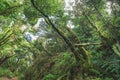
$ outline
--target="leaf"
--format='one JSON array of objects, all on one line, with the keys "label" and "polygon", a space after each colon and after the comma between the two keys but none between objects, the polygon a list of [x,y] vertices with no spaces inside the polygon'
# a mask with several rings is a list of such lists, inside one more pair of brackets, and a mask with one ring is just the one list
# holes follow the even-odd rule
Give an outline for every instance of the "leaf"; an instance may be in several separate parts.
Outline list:
[{"label": "leaf", "polygon": [[119,44],[116,44],[112,46],[113,51],[120,57],[120,52],[118,48],[119,46]]}]

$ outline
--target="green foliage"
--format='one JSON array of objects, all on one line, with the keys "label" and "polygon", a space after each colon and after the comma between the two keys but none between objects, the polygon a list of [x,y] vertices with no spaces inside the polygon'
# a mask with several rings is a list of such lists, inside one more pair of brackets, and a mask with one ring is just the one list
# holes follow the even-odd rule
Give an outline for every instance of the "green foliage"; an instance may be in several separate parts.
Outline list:
[{"label": "green foliage", "polygon": [[[65,6],[64,4],[64,0],[34,0],[35,4],[34,7],[30,1],[31,0],[0,0],[0,58],[0,77],[10,77],[19,76],[20,80],[119,80],[120,78],[120,39],[119,41],[120,35],[120,9],[119,0],[114,1],[110,0],[109,1],[114,4],[110,4],[111,8],[111,12],[109,15],[108,13],[106,4],[108,3],[108,0],[81,0],[80,4],[79,1],[75,0],[74,6],[72,11],[68,10],[68,11],[64,10]],[[85,60],[83,57],[83,53],[91,53]],[[75,26],[72,28],[66,28],[71,26],[72,23]],[[47,17],[41,14],[40,12],[44,13]],[[80,45],[82,44],[86,44],[88,43],[92,43],[87,45]],[[39,9],[40,10],[35,10],[35,6]],[[40,18],[45,18],[42,22]],[[29,40],[25,37],[31,38],[30,42]],[[36,22],[41,21],[40,24]],[[78,56],[79,60],[75,58]],[[69,4],[72,6],[72,3]],[[70,21],[70,24],[67,23]],[[91,44],[96,43],[98,44]],[[28,34],[28,36],[25,35]],[[78,46],[75,45],[78,44]]]},{"label": "green foliage", "polygon": [[24,12],[25,16],[28,20],[28,22],[32,25],[34,25],[37,21],[36,17],[37,18],[41,15],[35,10],[34,10],[33,6],[32,8],[30,4],[30,6],[26,6],[24,9]]},{"label": "green foliage", "polygon": [[120,60],[116,57],[117,58],[109,59],[102,64],[101,68],[102,68],[106,71],[104,72],[108,72],[114,75],[112,75],[112,76],[117,79],[120,79],[119,74],[120,74],[119,71],[120,67],[119,64]]},{"label": "green foliage", "polygon": [[46,75],[43,79],[44,80],[56,80],[56,79],[55,75],[50,74]]},{"label": "green foliage", "polygon": [[2,11],[10,6],[9,2],[7,1],[0,1],[0,6],[1,4],[0,11]]},{"label": "green foliage", "polygon": [[[63,7],[63,0],[44,0],[46,1],[40,0],[36,0],[36,4],[37,4],[41,11],[45,12],[45,14],[50,15],[54,15],[59,13],[59,15],[62,11],[63,9],[62,5]],[[59,5],[58,6],[58,4],[59,4]]]},{"label": "green foliage", "polygon": [[15,75],[8,69],[0,67],[0,77],[4,77],[2,76],[9,77],[13,77]]},{"label": "green foliage", "polygon": [[[120,56],[120,53],[118,47],[119,49],[119,44],[117,44],[113,45],[113,48],[112,48],[117,55]],[[118,45],[118,46],[117,47],[117,45]]]}]

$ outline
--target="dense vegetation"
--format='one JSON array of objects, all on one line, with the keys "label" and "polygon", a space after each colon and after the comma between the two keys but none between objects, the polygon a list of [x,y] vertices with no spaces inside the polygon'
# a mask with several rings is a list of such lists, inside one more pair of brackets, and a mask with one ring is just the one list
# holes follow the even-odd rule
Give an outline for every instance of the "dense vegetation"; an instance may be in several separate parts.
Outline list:
[{"label": "dense vegetation", "polygon": [[[65,3],[65,0],[0,0],[0,80],[3,80],[17,77],[21,80],[120,80],[120,0],[73,0],[74,2],[69,1]],[[69,4],[68,8],[64,5]]]}]

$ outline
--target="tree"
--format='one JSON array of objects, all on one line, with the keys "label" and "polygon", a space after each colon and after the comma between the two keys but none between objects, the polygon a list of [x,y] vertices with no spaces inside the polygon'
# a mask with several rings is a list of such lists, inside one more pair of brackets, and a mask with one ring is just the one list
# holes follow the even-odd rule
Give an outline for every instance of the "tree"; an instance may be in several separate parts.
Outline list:
[{"label": "tree", "polygon": [[[11,77],[19,76],[21,80],[58,80],[56,79],[63,80],[87,80],[96,79],[105,80],[116,79],[114,80],[120,79],[119,74],[120,67],[119,66],[120,61],[119,59],[120,55],[119,24],[119,0],[114,1],[110,0],[75,0],[72,6],[73,10],[67,10],[69,11],[64,10],[65,6],[64,0],[14,0],[10,1],[6,0],[4,1],[0,1],[1,8],[0,9],[0,26],[1,24],[0,31],[1,29],[0,36],[0,76]],[[70,28],[72,24],[73,28]],[[109,12],[107,11],[109,7]],[[109,4],[109,6],[106,5]]]}]

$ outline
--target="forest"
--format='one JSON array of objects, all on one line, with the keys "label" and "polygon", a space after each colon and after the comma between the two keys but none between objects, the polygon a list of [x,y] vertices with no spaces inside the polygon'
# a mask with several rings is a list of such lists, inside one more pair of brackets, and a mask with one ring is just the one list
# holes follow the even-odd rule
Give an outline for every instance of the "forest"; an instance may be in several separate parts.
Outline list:
[{"label": "forest", "polygon": [[120,80],[120,0],[0,0],[0,80]]}]

